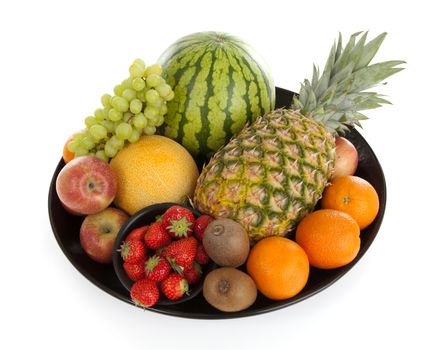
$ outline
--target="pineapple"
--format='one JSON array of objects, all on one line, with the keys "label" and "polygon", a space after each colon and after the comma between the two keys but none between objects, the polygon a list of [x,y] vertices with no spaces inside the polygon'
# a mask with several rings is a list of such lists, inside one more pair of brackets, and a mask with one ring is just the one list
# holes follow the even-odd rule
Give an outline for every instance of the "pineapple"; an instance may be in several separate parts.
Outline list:
[{"label": "pineapple", "polygon": [[312,81],[305,80],[301,87],[299,95],[295,97],[290,109],[279,109],[259,118],[251,125],[247,126],[215,154],[199,176],[194,196],[194,205],[200,211],[214,216],[232,218],[244,226],[252,241],[273,235],[285,236],[292,231],[303,217],[314,209],[333,173],[335,157],[335,136],[348,130],[349,126],[360,125],[361,120],[368,118],[359,111],[378,107],[389,102],[377,93],[365,91],[403,68],[396,67],[404,61],[390,61],[369,65],[385,37],[385,32],[366,44],[367,34],[355,33],[343,49],[341,34],[333,46],[322,75],[314,65]]}]

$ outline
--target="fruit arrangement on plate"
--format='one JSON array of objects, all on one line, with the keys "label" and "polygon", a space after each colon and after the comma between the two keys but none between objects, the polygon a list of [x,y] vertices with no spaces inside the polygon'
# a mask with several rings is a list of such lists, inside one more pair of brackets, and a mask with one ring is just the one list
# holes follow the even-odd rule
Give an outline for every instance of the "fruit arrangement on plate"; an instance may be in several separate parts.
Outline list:
[{"label": "fruit arrangement on plate", "polygon": [[[385,198],[378,183],[372,183],[371,166],[363,160],[371,159],[379,165],[370,148],[354,129],[367,117],[361,111],[378,107],[389,102],[379,94],[368,90],[400,70],[402,61],[371,62],[385,37],[384,33],[367,42],[367,33],[354,33],[344,47],[340,36],[332,47],[322,74],[314,65],[312,79],[303,81],[299,94],[293,94],[275,87],[270,70],[251,46],[237,37],[225,33],[205,32],[186,36],[172,44],[150,67],[137,58],[129,68],[129,76],[114,88],[113,95],[106,94],[101,97],[102,106],[85,119],[85,128],[74,133],[64,144],[63,158],[53,178],[49,201],[51,223],[59,243],[67,256],[92,281],[112,294],[141,307],[165,313],[184,315],[184,306],[195,310],[197,317],[237,315],[250,311],[258,313],[272,310],[313,294],[336,280],[352,266],[373,240],[366,235],[373,224],[373,239],[380,224]],[[331,271],[337,271],[330,279],[325,278]],[[60,209],[53,208],[54,202],[60,202]],[[378,173],[383,182],[383,175],[379,167]]]}]

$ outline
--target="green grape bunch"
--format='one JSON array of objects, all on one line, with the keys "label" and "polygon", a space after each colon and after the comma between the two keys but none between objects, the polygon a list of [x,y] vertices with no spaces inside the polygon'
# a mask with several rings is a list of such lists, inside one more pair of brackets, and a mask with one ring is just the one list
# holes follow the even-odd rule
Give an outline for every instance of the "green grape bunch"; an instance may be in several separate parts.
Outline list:
[{"label": "green grape bunch", "polygon": [[167,109],[167,102],[174,98],[174,92],[162,76],[162,68],[158,63],[147,67],[142,59],[136,59],[129,68],[130,76],[114,87],[114,95],[104,94],[101,98],[102,107],[95,110],[94,114],[85,118],[85,130],[73,135],[73,139],[68,144],[69,151],[75,153],[75,157],[87,155],[94,155],[108,162],[112,158],[127,144],[137,142],[142,135],[152,135],[156,133],[156,129],[163,124]]}]

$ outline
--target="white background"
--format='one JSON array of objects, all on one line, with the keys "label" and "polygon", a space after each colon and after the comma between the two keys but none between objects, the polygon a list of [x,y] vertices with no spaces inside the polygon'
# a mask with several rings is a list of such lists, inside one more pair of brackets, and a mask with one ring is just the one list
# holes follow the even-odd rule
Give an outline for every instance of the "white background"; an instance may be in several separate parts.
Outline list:
[{"label": "white background", "polygon": [[[421,161],[422,95],[422,18],[415,1],[273,1],[182,1],[138,1],[110,2],[2,1],[0,7],[0,76],[1,228],[2,234],[0,308],[1,327],[0,348],[5,349],[41,348],[48,349],[114,349],[118,348],[221,349],[237,348],[292,349],[422,348],[421,327],[422,297],[422,198],[421,173],[417,167]],[[356,31],[369,29],[372,37],[384,31],[390,32],[376,59],[402,59],[407,61],[406,70],[393,77],[379,91],[387,94],[393,105],[369,112],[362,133],[375,151],[385,171],[388,190],[388,203],[384,221],[378,236],[362,260],[343,278],[328,289],[303,302],[279,311],[251,318],[222,321],[202,321],[174,318],[143,311],[113,298],[90,283],[68,262],[54,239],[47,215],[47,196],[50,179],[60,158],[63,144],[69,135],[83,126],[83,119],[99,106],[99,97],[126,76],[128,67],[134,58],[141,57],[148,63],[153,63],[167,46],[183,35],[198,31],[210,30],[225,31],[241,36],[259,51],[272,69],[276,85],[297,91],[301,80],[310,76],[313,62],[323,65],[328,51],[339,31],[346,37]]]}]

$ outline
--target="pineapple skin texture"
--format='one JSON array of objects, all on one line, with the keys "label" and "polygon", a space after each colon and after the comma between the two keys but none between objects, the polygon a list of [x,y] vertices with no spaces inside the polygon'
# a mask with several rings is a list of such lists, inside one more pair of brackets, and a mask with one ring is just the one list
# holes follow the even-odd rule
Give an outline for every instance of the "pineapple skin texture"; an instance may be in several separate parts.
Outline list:
[{"label": "pineapple skin texture", "polygon": [[301,219],[313,210],[330,180],[334,169],[335,155],[335,139],[331,132],[321,123],[296,111],[288,109],[279,109],[259,118],[251,125],[246,127],[215,154],[199,176],[194,195],[194,205],[201,212],[218,218],[222,217],[234,219],[245,228],[252,242],[270,236],[286,236],[293,230]]}]

